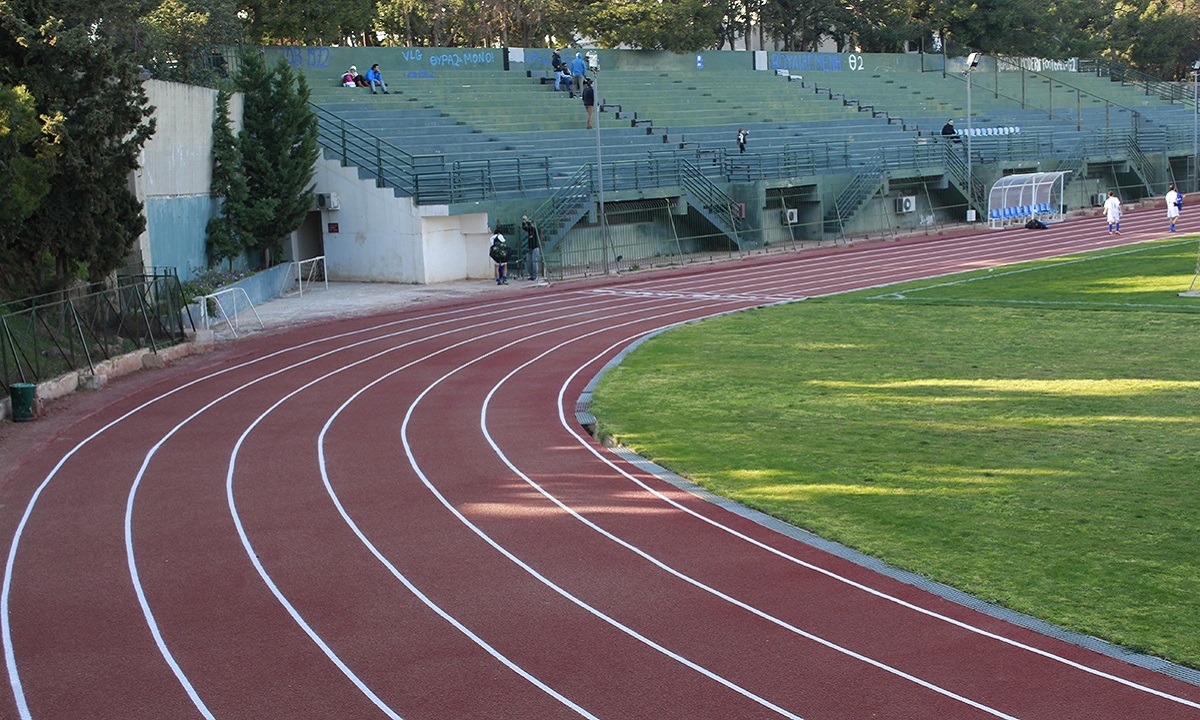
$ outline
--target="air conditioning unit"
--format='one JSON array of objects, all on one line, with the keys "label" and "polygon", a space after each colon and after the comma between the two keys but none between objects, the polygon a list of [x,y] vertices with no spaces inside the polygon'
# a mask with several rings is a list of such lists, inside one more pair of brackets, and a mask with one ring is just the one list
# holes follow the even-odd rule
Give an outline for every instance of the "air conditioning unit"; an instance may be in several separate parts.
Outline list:
[{"label": "air conditioning unit", "polygon": [[1107,199],[1107,193],[1098,193],[1093,196],[1092,201],[1092,205],[1095,207],[1102,207]]},{"label": "air conditioning unit", "polygon": [[782,211],[782,218],[785,224],[791,225],[796,224],[799,222],[798,209],[789,208]]},{"label": "air conditioning unit", "polygon": [[903,196],[896,198],[896,213],[911,213],[916,211],[917,207],[917,200],[916,196]]},{"label": "air conditioning unit", "polygon": [[318,209],[325,210],[340,210],[340,199],[337,193],[318,193],[316,196],[316,205]]}]

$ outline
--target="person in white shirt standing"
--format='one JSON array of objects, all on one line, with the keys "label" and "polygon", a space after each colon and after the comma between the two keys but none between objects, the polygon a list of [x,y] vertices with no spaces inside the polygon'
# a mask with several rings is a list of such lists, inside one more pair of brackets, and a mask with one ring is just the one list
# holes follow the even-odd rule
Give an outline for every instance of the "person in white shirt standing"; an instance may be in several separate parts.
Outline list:
[{"label": "person in white shirt standing", "polygon": [[1103,206],[1107,222],[1110,236],[1112,233],[1121,234],[1120,230],[1121,202],[1113,191],[1109,191],[1108,196]]},{"label": "person in white shirt standing", "polygon": [[1165,196],[1167,217],[1170,224],[1170,232],[1176,232],[1176,222],[1180,216],[1183,203],[1183,196],[1176,189],[1173,183],[1169,185],[1169,189]]}]

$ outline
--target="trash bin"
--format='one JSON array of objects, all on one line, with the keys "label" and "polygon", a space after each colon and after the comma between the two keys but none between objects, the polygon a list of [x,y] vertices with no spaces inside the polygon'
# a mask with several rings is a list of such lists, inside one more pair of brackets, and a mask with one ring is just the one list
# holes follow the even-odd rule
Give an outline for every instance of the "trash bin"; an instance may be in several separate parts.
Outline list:
[{"label": "trash bin", "polygon": [[13,422],[25,422],[34,420],[34,405],[36,397],[37,384],[22,382],[10,384],[9,393],[11,402],[12,418]]}]

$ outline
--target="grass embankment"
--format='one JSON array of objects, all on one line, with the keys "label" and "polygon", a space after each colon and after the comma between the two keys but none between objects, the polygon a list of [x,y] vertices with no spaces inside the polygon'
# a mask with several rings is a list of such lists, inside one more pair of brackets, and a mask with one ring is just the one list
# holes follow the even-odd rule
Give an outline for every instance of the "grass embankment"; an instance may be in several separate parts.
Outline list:
[{"label": "grass embankment", "polygon": [[1200,300],[1176,297],[1193,279],[1197,243],[1177,241],[904,285],[753,311],[680,328],[646,343],[604,379],[592,405],[603,429],[622,443],[721,494],[905,568],[1050,622],[1200,668]]}]

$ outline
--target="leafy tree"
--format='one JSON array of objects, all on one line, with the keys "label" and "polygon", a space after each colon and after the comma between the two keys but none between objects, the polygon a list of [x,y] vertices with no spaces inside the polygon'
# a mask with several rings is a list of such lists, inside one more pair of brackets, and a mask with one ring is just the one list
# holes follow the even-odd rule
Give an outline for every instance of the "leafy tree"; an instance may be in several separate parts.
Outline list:
[{"label": "leafy tree", "polygon": [[25,220],[34,212],[50,188],[50,179],[57,150],[57,134],[63,120],[61,116],[38,119],[33,98],[24,86],[10,87],[0,85],[0,227]]},{"label": "leafy tree", "polygon": [[233,271],[233,261],[245,253],[249,244],[243,229],[243,216],[246,211],[249,189],[237,140],[230,127],[229,110],[230,93],[222,88],[218,93],[213,123],[213,148],[214,160],[211,189],[220,201],[220,212],[209,220],[206,228],[210,255],[215,262],[227,261],[229,270]]},{"label": "leafy tree", "polygon": [[1109,31],[1109,48],[1105,55],[1143,71],[1166,77],[1185,77],[1188,69],[1198,56],[1196,55],[1200,12],[1194,4],[1190,7],[1186,5],[1179,6],[1162,0],[1140,0],[1136,2],[1118,2]]},{"label": "leafy tree", "polygon": [[112,45],[96,29],[95,23],[81,22],[73,12],[69,20],[44,14],[45,6],[32,0],[0,2],[0,84],[14,86],[17,78],[26,86],[38,117],[55,118],[56,159],[48,178],[49,186],[36,209],[22,222],[6,229],[5,243],[18,265],[9,268],[9,285],[30,293],[62,287],[75,279],[100,280],[121,265],[145,224],[140,204],[129,189],[129,175],[138,165],[139,150],[153,132],[152,113],[132,62],[116,54]]},{"label": "leafy tree", "polygon": [[614,47],[623,44],[642,49],[658,49],[679,52],[693,51],[714,46],[717,38],[717,29],[726,10],[723,5],[702,0],[666,0],[649,3],[638,0],[606,0],[591,4],[579,28],[586,34],[595,37],[600,47]]},{"label": "leafy tree", "polygon": [[165,0],[139,20],[143,46],[138,54],[144,64],[157,78],[187,83],[213,86],[219,83],[226,71],[220,64],[225,58],[215,49],[219,46],[233,46],[242,42],[242,29],[233,0]]},{"label": "leafy tree", "polygon": [[364,39],[371,27],[375,11],[375,0],[249,0],[241,3],[241,12],[247,17],[249,38],[254,42],[308,45],[326,45],[341,44],[352,38]]},{"label": "leafy tree", "polygon": [[56,143],[61,117],[38,119],[33,99],[24,86],[10,87],[0,85],[0,240],[0,296],[23,295],[20,269],[29,264],[21,258],[21,250],[13,240],[18,229],[36,210],[50,189],[50,179],[58,149]]},{"label": "leafy tree", "polygon": [[263,251],[264,265],[270,265],[272,258],[280,255],[284,238],[301,224],[312,203],[314,164],[318,156],[316,119],[308,107],[310,92],[303,75],[296,74],[283,59],[269,72],[261,54],[251,52],[242,58],[237,79],[239,88],[244,94],[243,130],[238,143],[248,184],[245,208],[239,220],[251,248]]}]

